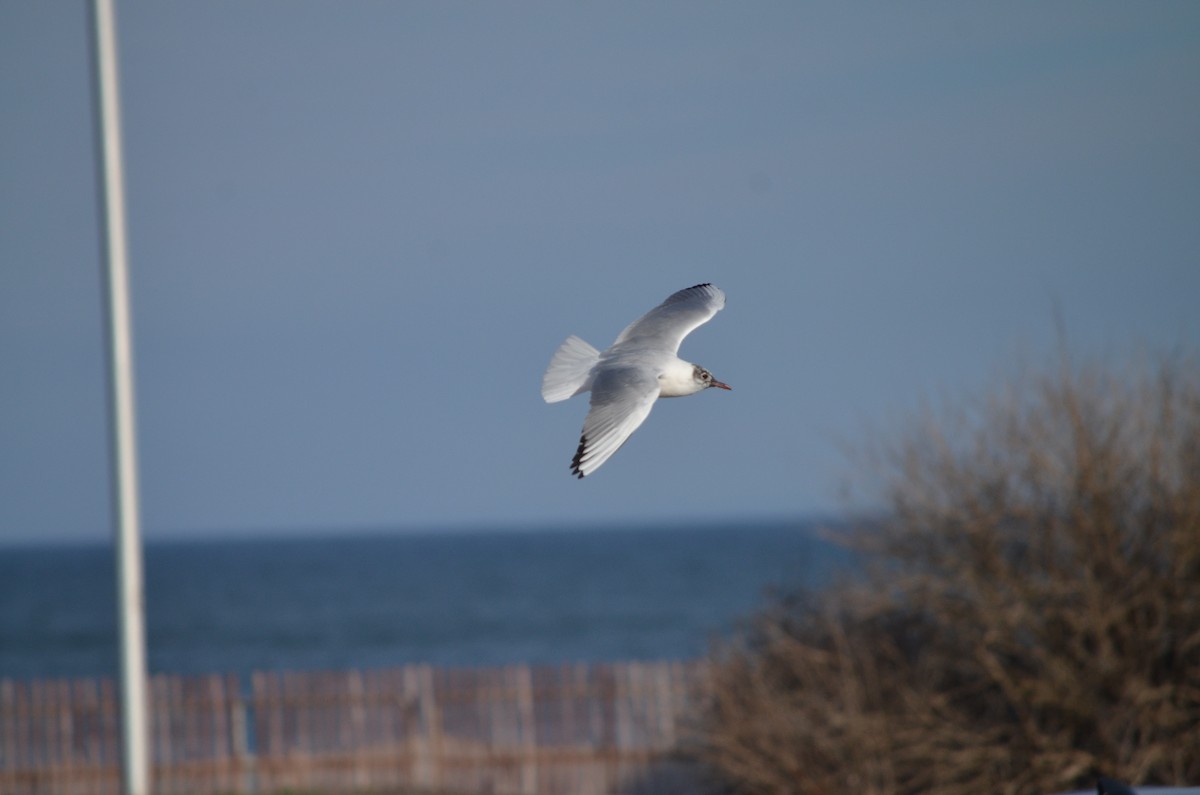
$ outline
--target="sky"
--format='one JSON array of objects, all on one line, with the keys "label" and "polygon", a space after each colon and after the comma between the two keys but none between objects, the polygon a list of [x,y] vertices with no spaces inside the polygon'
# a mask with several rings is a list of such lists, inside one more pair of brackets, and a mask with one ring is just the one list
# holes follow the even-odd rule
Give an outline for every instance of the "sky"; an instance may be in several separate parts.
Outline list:
[{"label": "sky", "polygon": [[[928,3],[344,3],[337,2],[117,3],[134,335],[143,534],[148,540],[368,529],[547,528],[774,519],[844,511],[843,486],[860,476],[845,453],[932,396],[976,392],[1023,360],[1039,361],[1059,350],[1058,317],[1073,355],[1118,359],[1133,350],[1196,350],[1200,330],[1200,5],[1192,2]],[[100,261],[87,10],[82,3],[0,3],[0,545],[111,537]],[[558,343],[574,333],[603,349],[632,320],[680,288],[713,281],[728,294],[727,308],[685,340],[680,353],[734,388],[659,403],[625,448],[583,482],[569,474],[587,398],[547,406],[539,395],[541,374]]]}]

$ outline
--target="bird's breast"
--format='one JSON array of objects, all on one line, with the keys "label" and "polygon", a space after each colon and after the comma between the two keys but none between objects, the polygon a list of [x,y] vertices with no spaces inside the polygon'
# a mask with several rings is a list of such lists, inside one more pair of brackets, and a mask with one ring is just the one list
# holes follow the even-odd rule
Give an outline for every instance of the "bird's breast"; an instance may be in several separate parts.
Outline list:
[{"label": "bird's breast", "polygon": [[702,389],[702,385],[697,384],[694,375],[694,366],[681,360],[661,369],[658,378],[660,389],[660,397],[675,397],[691,395]]}]

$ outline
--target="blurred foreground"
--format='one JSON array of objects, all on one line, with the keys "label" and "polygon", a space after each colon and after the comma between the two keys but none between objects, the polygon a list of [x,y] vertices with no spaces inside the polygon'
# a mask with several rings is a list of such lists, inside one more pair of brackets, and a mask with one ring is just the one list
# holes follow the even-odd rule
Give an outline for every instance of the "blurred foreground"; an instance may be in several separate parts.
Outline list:
[{"label": "blurred foreground", "polygon": [[[247,684],[232,676],[154,676],[152,685],[153,791],[159,794],[404,791],[473,793],[500,792],[569,795],[656,791],[687,774],[682,765],[668,758],[680,735],[677,719],[701,674],[701,664],[631,662],[557,667],[512,666],[492,669],[437,669],[422,665],[367,672],[255,674]],[[112,679],[0,682],[0,791],[8,795],[115,795],[119,792],[117,710]]]}]

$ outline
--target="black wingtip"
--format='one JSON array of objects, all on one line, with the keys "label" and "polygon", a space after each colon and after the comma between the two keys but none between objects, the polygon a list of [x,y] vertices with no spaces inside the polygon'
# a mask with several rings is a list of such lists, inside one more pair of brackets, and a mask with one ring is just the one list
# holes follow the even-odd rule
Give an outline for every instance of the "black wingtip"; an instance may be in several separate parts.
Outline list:
[{"label": "black wingtip", "polygon": [[587,441],[585,436],[581,436],[579,445],[571,463],[571,473],[581,480],[586,475],[580,470],[580,466],[584,452],[586,447]]},{"label": "black wingtip", "polygon": [[667,298],[662,305],[669,305],[679,301],[687,300],[698,294],[710,295],[719,288],[712,286],[712,283],[705,282],[678,291]]}]

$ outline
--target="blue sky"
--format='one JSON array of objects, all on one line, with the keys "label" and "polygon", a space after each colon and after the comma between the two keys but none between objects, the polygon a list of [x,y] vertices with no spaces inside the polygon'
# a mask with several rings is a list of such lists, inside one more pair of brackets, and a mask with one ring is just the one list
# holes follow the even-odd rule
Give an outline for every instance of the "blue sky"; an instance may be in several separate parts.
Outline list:
[{"label": "blue sky", "polygon": [[[145,536],[158,538],[355,528],[566,527],[653,521],[749,520],[839,510],[839,485],[855,472],[841,452],[927,398],[973,391],[1019,362],[1053,355],[1057,303],[1075,354],[1119,358],[1134,350],[1195,349],[1200,332],[1200,8],[1196,3],[503,4],[286,2],[118,3]],[[0,15],[0,542],[110,536],[94,165],[85,6],[74,3],[2,3]],[[686,340],[680,352],[735,388],[660,404],[627,445],[591,478],[577,482],[567,472],[587,402],[542,403],[539,378],[555,346],[572,332],[604,348],[628,322],[676,290],[706,280],[726,290],[728,308]]]}]

